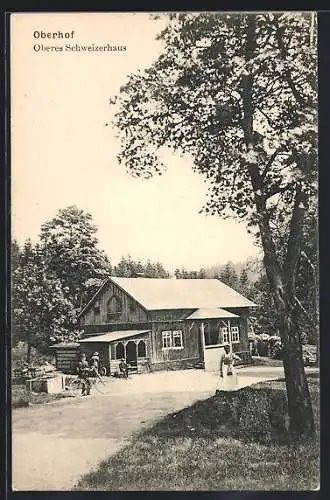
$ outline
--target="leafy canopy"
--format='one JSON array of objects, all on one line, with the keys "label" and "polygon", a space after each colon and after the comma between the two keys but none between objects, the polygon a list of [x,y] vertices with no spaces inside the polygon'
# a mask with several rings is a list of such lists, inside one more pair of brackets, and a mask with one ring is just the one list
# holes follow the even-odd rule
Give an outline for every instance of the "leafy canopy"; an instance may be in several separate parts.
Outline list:
[{"label": "leafy canopy", "polygon": [[98,248],[98,241],[96,237],[97,228],[93,222],[91,215],[79,209],[75,206],[70,206],[59,210],[55,217],[45,223],[41,227],[40,239],[44,254],[47,274],[59,278],[65,292],[78,310],[96,291],[104,279],[111,275],[111,267],[110,262],[105,253]]},{"label": "leafy canopy", "polygon": [[[243,218],[252,226],[256,224],[255,193],[250,181],[247,165],[252,162],[258,165],[262,178],[262,195],[266,201],[269,220],[285,225],[292,210],[296,184],[301,184],[307,197],[315,194],[316,185],[317,83],[315,71],[317,64],[314,18],[311,14],[294,13],[272,14],[184,14],[170,15],[170,22],[159,36],[164,43],[164,51],[149,69],[130,75],[128,82],[121,89],[120,107],[114,123],[121,133],[121,151],[118,157],[132,174],[146,178],[163,172],[165,168],[161,161],[161,153],[164,146],[192,156],[193,168],[202,174],[209,185],[208,203],[204,209],[206,213]],[[246,79],[253,77],[253,88],[250,100],[253,117],[254,145],[247,145],[244,136],[246,112],[243,96],[246,89]],[[255,16],[255,48],[251,58],[246,50],[249,15]]]}]

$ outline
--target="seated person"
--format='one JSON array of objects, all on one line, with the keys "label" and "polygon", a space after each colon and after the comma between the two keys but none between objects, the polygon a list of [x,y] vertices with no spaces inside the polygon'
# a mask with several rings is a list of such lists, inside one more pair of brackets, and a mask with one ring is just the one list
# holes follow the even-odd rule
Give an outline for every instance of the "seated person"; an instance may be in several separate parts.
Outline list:
[{"label": "seated person", "polygon": [[127,378],[128,376],[128,368],[124,358],[122,358],[119,364],[119,366],[120,374],[124,376],[124,378]]}]

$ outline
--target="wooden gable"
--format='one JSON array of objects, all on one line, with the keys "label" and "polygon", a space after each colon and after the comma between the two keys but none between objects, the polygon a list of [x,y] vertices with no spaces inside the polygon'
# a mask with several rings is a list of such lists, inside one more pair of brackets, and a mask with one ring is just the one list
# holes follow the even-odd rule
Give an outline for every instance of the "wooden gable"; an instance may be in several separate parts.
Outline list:
[{"label": "wooden gable", "polygon": [[90,302],[82,312],[80,318],[81,325],[97,325],[119,323],[130,323],[148,321],[148,316],[147,311],[132,297],[121,288],[110,280],[109,280]]}]

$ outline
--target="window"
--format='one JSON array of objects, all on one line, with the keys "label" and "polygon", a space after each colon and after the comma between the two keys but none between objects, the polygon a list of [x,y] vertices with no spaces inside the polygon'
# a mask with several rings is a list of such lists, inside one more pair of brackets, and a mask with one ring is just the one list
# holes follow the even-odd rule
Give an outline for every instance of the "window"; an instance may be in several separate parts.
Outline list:
[{"label": "window", "polygon": [[138,344],[138,357],[146,357],[146,345],[144,340],[140,340]]},{"label": "window", "polygon": [[93,312],[94,310],[94,320],[96,320],[96,322],[99,318],[100,312],[100,304],[99,300],[97,300],[94,305]]},{"label": "window", "polygon": [[182,335],[182,331],[178,330],[179,331],[173,331],[173,347],[176,348],[183,348],[183,342]]},{"label": "window", "polygon": [[225,343],[229,343],[229,332],[227,327],[223,327],[222,330],[222,342]]},{"label": "window", "polygon": [[231,326],[231,330],[232,342],[234,343],[238,343],[239,341],[239,328],[236,326],[232,327]]},{"label": "window", "polygon": [[162,345],[163,349],[179,349],[183,348],[183,339],[182,332],[181,330],[178,330],[174,331],[163,331],[162,334]]},{"label": "window", "polygon": [[121,314],[122,310],[122,305],[121,301],[118,297],[114,296],[113,296],[108,300],[107,305],[107,319],[109,320],[113,319]]},{"label": "window", "polygon": [[163,331],[162,334],[162,345],[163,349],[167,349],[172,347],[172,332],[170,331]]}]

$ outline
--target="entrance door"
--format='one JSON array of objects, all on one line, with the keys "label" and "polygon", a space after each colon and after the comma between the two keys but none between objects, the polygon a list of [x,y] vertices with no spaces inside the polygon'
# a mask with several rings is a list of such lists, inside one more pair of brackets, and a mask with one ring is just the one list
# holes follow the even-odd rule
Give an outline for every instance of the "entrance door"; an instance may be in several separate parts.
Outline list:
[{"label": "entrance door", "polygon": [[205,370],[208,371],[219,372],[220,366],[220,359],[225,349],[221,346],[205,346],[204,355],[205,366]]},{"label": "entrance door", "polygon": [[130,364],[133,369],[137,369],[137,347],[135,342],[133,341],[129,341],[126,345],[126,362]]}]

